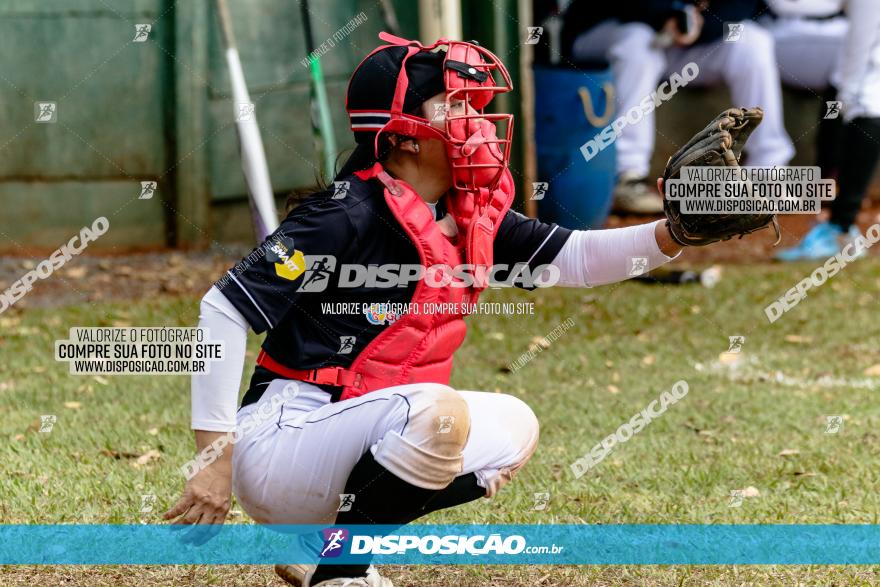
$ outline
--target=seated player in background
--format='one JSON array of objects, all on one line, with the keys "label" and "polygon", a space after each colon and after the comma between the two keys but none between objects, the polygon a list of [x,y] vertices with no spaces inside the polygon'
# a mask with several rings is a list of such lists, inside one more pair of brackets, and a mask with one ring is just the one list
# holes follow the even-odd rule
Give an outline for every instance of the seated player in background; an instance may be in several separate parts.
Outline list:
[{"label": "seated player in background", "polygon": [[[834,23],[833,11],[842,7],[849,22],[846,35],[841,38],[837,55],[808,52],[801,55],[800,71],[808,71],[814,66],[824,75],[829,64],[833,64],[831,79],[832,89],[837,94],[828,97],[834,104],[823,103],[823,116],[836,114],[843,123],[841,130],[827,132],[828,125],[821,125],[818,140],[819,163],[826,176],[838,176],[837,196],[830,206],[830,219],[815,225],[796,246],[778,251],[776,258],[781,261],[818,260],[833,256],[860,234],[855,222],[880,157],[880,7],[875,0],[767,0],[771,7],[786,14],[808,14],[825,15]],[[828,37],[836,25],[808,24],[815,36],[823,27],[826,33],[819,46],[833,51],[836,41]],[[796,60],[793,55],[790,62],[781,63],[781,67],[797,67]],[[865,251],[858,251],[857,256],[865,255]],[[821,122],[834,124],[834,119]]]},{"label": "seated player in background", "polygon": [[[764,121],[750,140],[747,164],[761,166],[786,165],[794,154],[793,145],[784,128],[779,74],[775,61],[773,36],[750,19],[760,10],[758,0],[718,0],[694,3],[677,0],[628,0],[624,2],[597,2],[589,0],[574,0],[565,13],[562,44],[571,61],[607,59],[613,70],[616,89],[616,111],[622,113],[638,107],[641,100],[655,91],[661,79],[693,62],[699,67],[699,74],[688,86],[712,86],[724,83],[730,90],[732,102],[739,105],[760,106],[764,112]],[[614,207],[617,212],[651,214],[662,213],[662,202],[648,177],[655,136],[655,113],[651,110],[636,124],[625,127],[616,142],[618,178],[614,193]],[[730,43],[724,25],[729,22],[742,22],[742,28],[734,31],[738,39]]]}]

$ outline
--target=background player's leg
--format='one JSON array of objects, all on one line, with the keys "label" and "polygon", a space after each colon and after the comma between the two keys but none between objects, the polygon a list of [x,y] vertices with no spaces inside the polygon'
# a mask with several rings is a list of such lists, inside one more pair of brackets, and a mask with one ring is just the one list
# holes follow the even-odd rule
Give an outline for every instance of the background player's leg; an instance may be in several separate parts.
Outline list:
[{"label": "background player's leg", "polygon": [[827,103],[836,100],[838,89],[830,85],[824,92],[817,109],[819,120],[816,139],[816,148],[817,152],[816,163],[820,168],[823,178],[839,178],[841,159],[841,149],[844,133],[843,117],[839,115],[833,118],[826,118],[828,108]]},{"label": "background player's leg", "polygon": [[[616,107],[614,119],[625,115],[633,109],[643,112],[639,105],[641,100],[656,90],[658,81],[666,66],[664,51],[654,46],[655,32],[649,25],[641,23],[629,23],[621,24],[615,21],[607,21],[596,26],[581,35],[575,40],[572,51],[575,59],[580,61],[587,60],[607,59],[612,68],[615,84]],[[654,147],[655,132],[654,115],[653,111],[644,114],[641,120],[634,124],[626,126],[616,140],[618,181],[614,195],[616,208],[622,212],[653,213],[662,211],[662,202],[646,180]]]},{"label": "background player's leg", "polygon": [[[880,155],[880,118],[859,117],[842,126],[839,141],[832,146],[840,151],[839,160],[838,192],[830,207],[830,220],[814,225],[797,245],[777,252],[775,256],[780,261],[795,261],[807,259],[823,259],[833,256],[861,235],[855,222]],[[859,258],[867,253],[863,249],[849,253]]]},{"label": "background player's leg", "polygon": [[842,17],[823,20],[800,18],[788,18],[770,19],[761,22],[774,38],[776,58],[781,80],[784,85],[798,89],[809,90],[820,94],[829,86],[833,72],[838,64],[848,28],[848,20]]},{"label": "background player's leg", "polygon": [[849,25],[846,18],[838,17],[824,20],[801,18],[782,18],[761,20],[761,24],[771,32],[775,42],[776,60],[783,85],[793,88],[810,92],[817,100],[817,112],[819,123],[816,140],[817,155],[816,164],[821,168],[823,178],[838,177],[841,134],[843,127],[843,117],[826,118],[827,102],[837,100],[837,88],[831,85],[834,71],[838,67]]},{"label": "background player's leg", "polygon": [[745,23],[741,39],[735,42],[719,41],[683,49],[670,49],[669,72],[678,71],[688,62],[694,62],[700,67],[700,74],[689,84],[695,86],[712,86],[724,81],[730,90],[733,103],[738,107],[760,106],[764,111],[763,122],[752,135],[748,147],[746,164],[754,166],[786,165],[794,154],[794,147],[784,128],[780,77],[775,59],[774,42],[771,34],[756,23]]},{"label": "background player's leg", "polygon": [[844,125],[839,180],[839,193],[831,205],[831,216],[830,221],[846,233],[855,222],[863,200],[880,156],[880,118],[859,117]]}]

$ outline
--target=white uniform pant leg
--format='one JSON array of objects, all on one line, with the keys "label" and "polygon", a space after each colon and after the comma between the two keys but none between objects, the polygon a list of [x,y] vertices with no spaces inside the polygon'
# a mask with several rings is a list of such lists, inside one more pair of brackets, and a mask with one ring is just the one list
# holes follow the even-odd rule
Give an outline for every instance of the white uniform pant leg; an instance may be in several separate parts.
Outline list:
[{"label": "white uniform pant leg", "polygon": [[823,20],[791,18],[768,19],[765,24],[775,40],[776,57],[782,83],[793,88],[810,90],[821,92],[829,87],[833,73],[837,69],[848,29],[848,22],[845,17]]},{"label": "white uniform pant leg", "polygon": [[722,41],[690,47],[669,49],[669,72],[679,72],[688,62],[695,62],[699,68],[699,75],[688,85],[699,86],[710,86],[724,82],[730,90],[733,106],[746,107],[760,106],[764,111],[764,120],[751,136],[747,147],[748,157],[746,164],[756,166],[786,165],[794,155],[794,147],[784,127],[780,77],[776,63],[773,37],[767,30],[752,22],[745,22],[741,38],[735,42]]},{"label": "white uniform pant leg", "polygon": [[880,11],[875,0],[847,0],[845,7],[846,13],[850,24],[838,69],[832,78],[839,91],[838,99],[843,101],[844,119],[849,122],[858,117],[880,118]]},{"label": "white uniform pant leg", "polygon": [[[657,33],[649,26],[642,23],[620,23],[616,21],[606,21],[581,34],[575,41],[573,47],[573,56],[578,60],[607,59],[611,65],[616,88],[616,111],[613,119],[623,116],[633,108],[639,109],[640,101],[655,91],[666,65],[665,51],[652,46]],[[638,123],[626,126],[616,141],[618,173],[631,172],[647,177],[654,147],[655,131],[655,120],[653,111],[645,114]]]},{"label": "white uniform pant leg", "polygon": [[[433,404],[432,397],[456,393],[449,387],[437,384],[414,384],[378,390],[357,398],[331,404],[326,393],[310,385],[299,383],[300,392],[279,407],[254,430],[237,441],[233,455],[234,491],[244,510],[258,522],[270,524],[316,524],[333,523],[349,473],[367,450],[372,450],[378,461],[400,477],[408,472],[390,468],[398,465],[392,455],[386,454],[384,462],[378,455],[406,447],[400,443],[410,437],[407,426],[415,420],[413,411]],[[470,431],[463,450],[459,474],[474,472],[490,496],[533,454],[537,438],[537,420],[529,408],[518,399],[500,394],[461,392],[470,420]],[[289,381],[275,379],[258,402],[239,411],[239,425],[279,393]]]},{"label": "white uniform pant leg", "polygon": [[460,391],[467,403],[472,417],[471,432],[463,453],[464,459],[463,473],[475,473],[480,485],[487,489],[487,497],[494,496],[531,457],[537,446],[539,431],[537,418],[527,404],[516,397],[504,394],[470,391]]}]

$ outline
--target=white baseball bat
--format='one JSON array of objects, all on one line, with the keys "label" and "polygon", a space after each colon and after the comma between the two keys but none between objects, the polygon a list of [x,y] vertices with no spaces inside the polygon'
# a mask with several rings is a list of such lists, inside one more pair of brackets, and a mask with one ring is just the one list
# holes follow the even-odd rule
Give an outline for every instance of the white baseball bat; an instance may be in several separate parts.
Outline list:
[{"label": "white baseball bat", "polygon": [[257,238],[261,242],[278,227],[279,222],[264,149],[255,111],[245,112],[251,102],[238,52],[234,40],[229,13],[225,0],[215,0],[222,31],[222,35],[226,49],[226,59],[229,70],[233,99],[233,105],[243,170],[247,186],[254,228]]}]

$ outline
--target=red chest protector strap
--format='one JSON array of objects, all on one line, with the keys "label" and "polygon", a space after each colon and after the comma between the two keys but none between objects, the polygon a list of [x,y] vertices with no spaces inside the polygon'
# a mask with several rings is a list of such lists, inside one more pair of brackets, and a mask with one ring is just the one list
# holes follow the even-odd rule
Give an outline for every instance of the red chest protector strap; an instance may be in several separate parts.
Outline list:
[{"label": "red chest protector strap", "polygon": [[277,362],[262,350],[257,357],[257,364],[287,379],[298,380],[316,384],[338,386],[347,386],[360,387],[362,379],[361,375],[341,367],[327,367],[318,369],[304,370],[291,369]]},{"label": "red chest protector strap", "polygon": [[[452,367],[453,354],[463,341],[466,331],[463,311],[443,312],[419,312],[405,313],[384,330],[361,351],[348,369],[336,366],[309,370],[290,369],[261,352],[256,363],[283,377],[319,384],[343,386],[342,399],[347,399],[390,386],[424,382],[448,383]],[[487,267],[492,264],[492,247],[501,219],[509,208],[513,197],[512,182],[507,171],[505,180],[493,191],[484,190],[476,197],[484,200],[478,204],[465,202],[464,197],[474,200],[475,194],[455,194],[449,197],[448,207],[459,228],[459,238],[454,242],[443,235],[429,208],[415,191],[403,181],[393,180],[378,163],[373,167],[355,174],[362,180],[377,178],[385,185],[384,196],[389,208],[418,251],[421,265],[426,269],[434,267],[453,268],[466,262]],[[480,283],[468,288],[462,281],[441,287],[428,285],[430,270],[418,281],[410,303],[411,307],[426,308],[430,307],[461,308],[475,302],[487,284]]]}]

